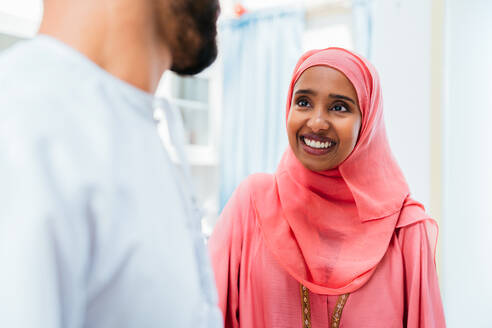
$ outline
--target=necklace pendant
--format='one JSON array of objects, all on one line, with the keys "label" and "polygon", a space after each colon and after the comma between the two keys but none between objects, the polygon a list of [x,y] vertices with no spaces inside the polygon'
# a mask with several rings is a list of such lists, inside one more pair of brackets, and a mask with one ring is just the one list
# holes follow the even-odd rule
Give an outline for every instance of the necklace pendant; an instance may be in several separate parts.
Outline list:
[{"label": "necklace pendant", "polygon": [[[309,291],[304,285],[300,284],[301,307],[302,313],[302,328],[312,328],[311,319],[311,305],[310,300]],[[330,328],[339,328],[343,310],[348,299],[349,295],[348,293],[339,296],[332,315],[331,318]]]},{"label": "necklace pendant", "polygon": [[301,302],[302,316],[302,327],[305,328],[312,328],[311,323],[311,310],[309,292],[307,288],[301,284],[300,285]]}]

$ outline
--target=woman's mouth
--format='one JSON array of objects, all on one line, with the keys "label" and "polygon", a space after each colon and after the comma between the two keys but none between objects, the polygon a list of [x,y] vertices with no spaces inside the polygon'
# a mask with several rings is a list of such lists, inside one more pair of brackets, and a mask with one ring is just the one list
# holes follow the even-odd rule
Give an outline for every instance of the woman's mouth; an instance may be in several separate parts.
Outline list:
[{"label": "woman's mouth", "polygon": [[323,155],[333,150],[336,143],[335,141],[329,138],[319,136],[315,135],[301,135],[300,138],[302,147],[308,154],[315,155]]}]

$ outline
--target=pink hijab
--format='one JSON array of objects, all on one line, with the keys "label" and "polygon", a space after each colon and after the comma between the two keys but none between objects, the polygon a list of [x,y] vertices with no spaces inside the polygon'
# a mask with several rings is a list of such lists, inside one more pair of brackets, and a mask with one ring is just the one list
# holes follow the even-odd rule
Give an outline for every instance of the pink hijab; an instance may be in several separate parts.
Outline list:
[{"label": "pink hijab", "polygon": [[286,151],[272,180],[262,182],[262,190],[253,195],[260,227],[268,248],[287,272],[312,291],[319,294],[337,295],[352,292],[363,286],[370,278],[386,251],[396,229],[421,221],[430,219],[426,214],[422,205],[409,197],[409,189],[404,177],[389,148],[383,117],[383,108],[379,78],[373,66],[364,59],[344,49],[338,48],[308,51],[301,57],[294,71],[287,98],[287,118],[289,113],[294,85],[304,71],[312,66],[329,66],[345,74],[356,90],[362,115],[362,121],[358,142],[350,156],[336,169],[320,172],[309,171],[299,162],[289,147]]}]

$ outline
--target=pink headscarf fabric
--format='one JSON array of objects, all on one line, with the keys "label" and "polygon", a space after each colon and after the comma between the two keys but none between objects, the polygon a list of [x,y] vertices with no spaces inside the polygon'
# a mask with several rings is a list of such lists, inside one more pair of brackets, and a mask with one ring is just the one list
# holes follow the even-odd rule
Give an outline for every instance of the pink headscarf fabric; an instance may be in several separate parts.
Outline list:
[{"label": "pink headscarf fabric", "polygon": [[409,197],[409,189],[402,173],[391,152],[385,130],[380,82],[377,73],[371,64],[364,59],[344,49],[338,48],[308,51],[302,56],[295,68],[287,97],[287,118],[289,114],[294,85],[304,71],[313,66],[328,66],[342,72],[352,83],[357,93],[362,117],[359,139],[352,153],[338,168],[322,172],[309,171],[299,162],[289,147],[285,153],[271,182],[263,185],[262,190],[253,196],[260,227],[269,249],[288,273],[314,293],[336,295],[353,292],[364,285],[369,279],[386,252],[395,229],[425,220],[431,220],[426,214],[422,205]]}]

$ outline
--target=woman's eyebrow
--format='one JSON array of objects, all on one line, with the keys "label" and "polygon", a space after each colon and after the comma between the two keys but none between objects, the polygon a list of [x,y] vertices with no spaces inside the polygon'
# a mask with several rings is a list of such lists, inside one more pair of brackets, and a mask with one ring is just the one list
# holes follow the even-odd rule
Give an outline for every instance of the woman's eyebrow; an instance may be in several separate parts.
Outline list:
[{"label": "woman's eyebrow", "polygon": [[317,92],[311,89],[300,89],[295,92],[295,95],[300,94],[304,94],[317,95]]},{"label": "woman's eyebrow", "polygon": [[[295,91],[295,95],[302,94],[307,94],[311,95],[316,96],[318,93],[312,89],[300,89]],[[343,99],[353,103],[355,106],[356,104],[356,102],[351,98],[343,95],[330,93],[332,94],[329,94],[330,97],[339,99]]]},{"label": "woman's eyebrow", "polygon": [[352,102],[355,106],[356,105],[355,101],[351,98],[343,95],[335,94],[330,94],[329,96],[333,98],[342,99]]}]

